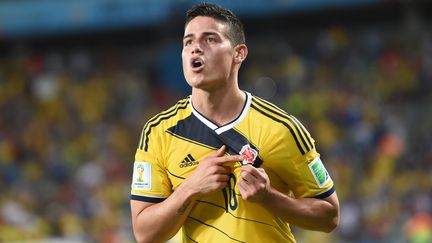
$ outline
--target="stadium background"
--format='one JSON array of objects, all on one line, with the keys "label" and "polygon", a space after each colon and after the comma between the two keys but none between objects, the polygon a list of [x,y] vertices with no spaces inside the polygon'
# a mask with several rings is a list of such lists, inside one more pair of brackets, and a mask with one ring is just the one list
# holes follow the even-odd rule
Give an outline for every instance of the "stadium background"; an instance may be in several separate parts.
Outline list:
[{"label": "stadium background", "polygon": [[[129,191],[133,158],[141,129],[147,119],[189,93],[182,74],[180,57],[184,11],[199,0],[105,0],[83,1],[28,0],[0,1],[0,242],[133,242],[129,208]],[[211,1],[233,9],[244,21],[250,54],[240,73],[240,87],[274,102],[302,120],[316,139],[318,149],[335,181],[341,204],[341,224],[331,235],[294,229],[299,242],[432,242],[432,81],[432,44],[431,5],[429,1],[321,0],[223,1]]]}]

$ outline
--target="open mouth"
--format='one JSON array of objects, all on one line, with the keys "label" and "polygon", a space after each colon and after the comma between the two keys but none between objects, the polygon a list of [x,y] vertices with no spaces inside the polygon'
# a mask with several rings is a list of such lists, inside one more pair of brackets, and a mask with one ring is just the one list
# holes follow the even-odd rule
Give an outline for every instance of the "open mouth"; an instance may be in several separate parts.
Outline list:
[{"label": "open mouth", "polygon": [[203,62],[200,58],[196,58],[192,60],[191,63],[191,64],[194,69],[202,67],[204,63]]}]

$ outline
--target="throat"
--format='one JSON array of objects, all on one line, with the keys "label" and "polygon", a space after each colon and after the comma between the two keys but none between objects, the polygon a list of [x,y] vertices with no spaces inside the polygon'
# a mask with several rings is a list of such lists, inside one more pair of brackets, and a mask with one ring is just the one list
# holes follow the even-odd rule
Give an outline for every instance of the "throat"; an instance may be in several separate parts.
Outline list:
[{"label": "throat", "polygon": [[210,121],[219,127],[223,126],[236,120],[241,114],[245,106],[247,98],[246,93],[240,91],[239,95],[235,97],[211,100],[212,99],[204,99],[197,97],[194,94],[192,104],[195,110],[200,114],[206,119]]}]

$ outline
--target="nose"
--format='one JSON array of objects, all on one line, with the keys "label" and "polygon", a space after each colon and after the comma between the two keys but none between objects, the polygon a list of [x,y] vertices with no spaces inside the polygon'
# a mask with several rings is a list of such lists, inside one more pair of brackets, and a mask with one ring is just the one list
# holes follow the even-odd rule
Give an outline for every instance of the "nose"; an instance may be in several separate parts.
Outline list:
[{"label": "nose", "polygon": [[194,45],[192,49],[192,54],[198,53],[202,53],[202,50],[199,43],[198,43],[194,44]]}]

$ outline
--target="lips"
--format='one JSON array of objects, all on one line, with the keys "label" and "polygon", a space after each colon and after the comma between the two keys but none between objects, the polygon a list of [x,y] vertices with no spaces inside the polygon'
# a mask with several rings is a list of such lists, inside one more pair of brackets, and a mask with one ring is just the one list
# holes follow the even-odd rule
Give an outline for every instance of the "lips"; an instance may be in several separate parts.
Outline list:
[{"label": "lips", "polygon": [[199,57],[195,57],[197,58],[192,58],[190,62],[191,70],[195,72],[199,72],[203,70],[204,66],[204,61]]}]

